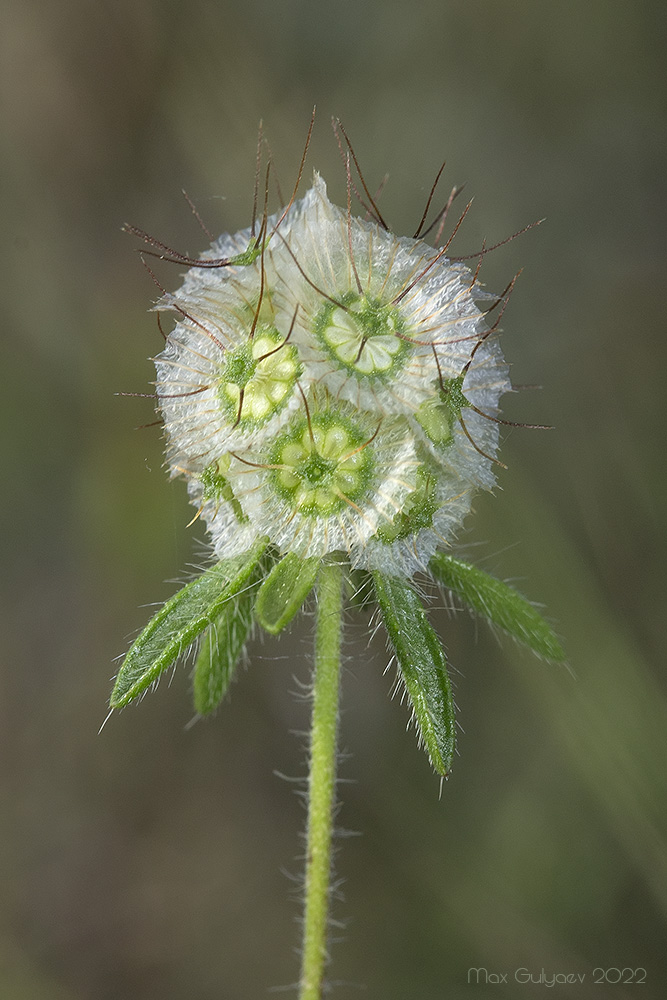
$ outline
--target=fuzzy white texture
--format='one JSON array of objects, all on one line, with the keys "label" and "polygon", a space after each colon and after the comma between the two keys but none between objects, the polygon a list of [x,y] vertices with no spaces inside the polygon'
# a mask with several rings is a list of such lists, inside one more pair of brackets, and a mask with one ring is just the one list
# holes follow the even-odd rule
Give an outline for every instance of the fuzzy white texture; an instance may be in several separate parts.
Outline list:
[{"label": "fuzzy white texture", "polygon": [[[304,558],[342,550],[353,566],[407,576],[424,569],[436,548],[449,546],[467,513],[475,489],[494,485],[493,462],[498,448],[497,403],[510,385],[495,331],[492,335],[476,302],[485,297],[469,270],[419,239],[398,238],[374,222],[351,217],[328,201],[325,184],[316,173],[311,190],[291,207],[276,229],[278,215],[267,220],[264,251],[250,263],[208,268],[192,266],[177,294],[165,296],[156,308],[175,311],[179,318],[156,362],[158,398],[167,438],[167,458],[172,474],[186,476],[190,496],[206,521],[216,555],[223,558],[243,553],[257,536],[267,536],[280,553],[295,552]],[[248,230],[216,240],[202,261],[245,253],[253,236]]]}]

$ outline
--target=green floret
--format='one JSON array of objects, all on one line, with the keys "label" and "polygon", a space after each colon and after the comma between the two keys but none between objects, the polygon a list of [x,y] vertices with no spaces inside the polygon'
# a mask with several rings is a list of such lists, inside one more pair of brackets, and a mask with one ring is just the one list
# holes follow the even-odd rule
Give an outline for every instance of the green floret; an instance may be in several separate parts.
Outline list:
[{"label": "green floret", "polygon": [[313,332],[323,348],[337,367],[345,369],[357,378],[370,378],[386,381],[392,378],[401,370],[410,351],[410,345],[406,338],[406,326],[398,308],[390,303],[384,303],[367,295],[362,296],[350,291],[325,304],[315,318]]},{"label": "green floret", "polygon": [[373,476],[374,466],[370,448],[365,447],[368,437],[364,430],[346,416],[332,410],[326,410],[309,418],[299,418],[276,440],[269,457],[269,463],[272,467],[271,482],[276,493],[300,514],[312,517],[327,517],[337,514],[366,497]]},{"label": "green floret", "polygon": [[285,338],[272,326],[258,325],[252,339],[227,351],[218,382],[218,398],[229,419],[243,428],[252,429],[264,425],[289,402],[302,371],[297,349],[294,345],[285,343]]}]

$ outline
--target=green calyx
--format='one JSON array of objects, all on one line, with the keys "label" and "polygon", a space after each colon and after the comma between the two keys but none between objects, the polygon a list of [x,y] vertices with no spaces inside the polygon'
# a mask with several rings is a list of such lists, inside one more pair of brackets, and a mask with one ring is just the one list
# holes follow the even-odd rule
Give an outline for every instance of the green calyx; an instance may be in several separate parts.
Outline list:
[{"label": "green calyx", "polygon": [[417,469],[417,488],[408,495],[400,512],[394,517],[390,523],[384,524],[378,529],[376,537],[385,544],[389,544],[402,540],[415,534],[422,529],[430,527],[433,521],[433,517],[438,507],[436,496],[436,480],[434,475],[424,464]]},{"label": "green calyx", "polygon": [[438,386],[438,391],[436,396],[422,403],[415,415],[416,419],[431,442],[439,446],[446,446],[452,442],[454,426],[459,422],[462,409],[471,405],[462,391],[465,374],[452,378],[443,380],[442,384]]},{"label": "green calyx", "polygon": [[406,339],[406,327],[398,308],[369,296],[348,292],[338,298],[337,302],[327,302],[321,309],[314,322],[314,334],[337,367],[345,369],[357,378],[390,379],[402,368],[411,347]]},{"label": "green calyx", "polygon": [[301,372],[301,368],[296,347],[286,343],[280,333],[272,326],[258,326],[252,339],[228,351],[220,373],[218,388],[218,396],[223,408],[234,425],[250,429],[263,425],[288,403]]},{"label": "green calyx", "polygon": [[300,418],[277,439],[270,453],[269,462],[272,467],[271,482],[274,490],[296,512],[309,517],[327,517],[338,513],[366,497],[373,474],[374,464],[369,448],[365,447],[370,437],[360,427],[347,417],[331,410],[326,410],[309,418]]},{"label": "green calyx", "polygon": [[261,255],[262,247],[252,246],[245,251],[231,258],[229,262],[234,265],[241,266],[248,266],[254,263],[257,258]]},{"label": "green calyx", "polygon": [[230,461],[230,456],[226,455],[208,466],[202,473],[200,479],[203,491],[203,501],[213,500],[218,504],[223,501],[228,502],[231,506],[238,523],[247,523],[248,519],[240,503],[234,494],[231,485],[224,474],[229,469]]},{"label": "green calyx", "polygon": [[268,246],[276,230],[274,229],[266,235],[264,239],[261,239],[261,231],[258,238],[252,238],[246,250],[229,258],[227,263],[230,265],[246,267],[254,264],[257,259],[260,258]]}]

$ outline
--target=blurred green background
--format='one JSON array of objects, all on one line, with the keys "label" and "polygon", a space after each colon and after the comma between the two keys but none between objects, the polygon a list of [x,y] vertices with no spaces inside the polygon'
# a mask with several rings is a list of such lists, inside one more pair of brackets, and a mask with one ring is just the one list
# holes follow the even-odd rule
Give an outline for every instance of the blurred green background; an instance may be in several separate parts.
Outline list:
[{"label": "blurred green background", "polygon": [[[448,157],[443,193],[462,182],[476,200],[454,247],[462,255],[546,215],[547,223],[487,257],[481,276],[495,291],[526,266],[504,321],[504,344],[515,382],[545,386],[506,399],[509,419],[555,424],[553,433],[515,430],[506,435],[498,491],[480,496],[461,551],[545,603],[568,646],[572,671],[539,663],[461,614],[433,611],[454,667],[460,724],[459,759],[441,794],[392,688],[384,644],[363,619],[349,625],[344,693],[341,825],[364,835],[341,841],[337,869],[345,884],[334,915],[347,924],[332,947],[335,996],[392,1000],[542,996],[546,987],[513,983],[514,971],[586,974],[583,984],[554,986],[560,998],[666,996],[665,541],[665,146],[664,4],[641,2],[357,2],[154,0],[4,0],[0,33],[3,284],[2,420],[3,518],[0,995],[15,1000],[253,1000],[297,977],[298,891],[286,873],[298,873],[303,810],[292,786],[274,774],[303,775],[308,708],[292,694],[308,677],[309,617],[280,642],[257,640],[231,698],[215,719],[192,725],[187,666],[140,704],[103,723],[114,662],[150,612],[204,555],[202,528],[190,528],[184,488],[164,475],[159,428],[133,429],[153,419],[150,400],[118,398],[116,391],[146,391],[161,338],[147,309],[157,293],[120,225],[127,220],[195,255],[207,244],[180,193],[185,187],[213,231],[237,230],[250,222],[257,122],[262,116],[284,189],[293,183],[312,106],[319,114],[306,174],[318,167],[341,203],[346,184],[328,118],[341,115],[372,187],[389,171],[381,206],[398,233],[413,232],[440,161]],[[644,985],[594,985],[594,968],[647,970]],[[507,986],[468,985],[469,967],[509,973]],[[160,279],[175,288],[180,268],[162,264]]]}]

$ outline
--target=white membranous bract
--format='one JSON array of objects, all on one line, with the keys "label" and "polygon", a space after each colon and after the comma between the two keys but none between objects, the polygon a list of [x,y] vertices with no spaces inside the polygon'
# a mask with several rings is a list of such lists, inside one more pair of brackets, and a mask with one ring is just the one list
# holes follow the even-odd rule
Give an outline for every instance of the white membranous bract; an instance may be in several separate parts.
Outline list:
[{"label": "white membranous bract", "polygon": [[[266,220],[261,252],[223,267],[192,266],[177,294],[163,297],[157,308],[177,310],[178,321],[157,361],[157,391],[168,442],[168,461],[173,474],[186,475],[191,498],[206,521],[216,554],[221,558],[241,553],[258,537],[267,537],[278,552],[308,557],[343,551],[355,567],[409,576],[426,566],[437,547],[448,547],[467,512],[475,488],[492,486],[498,439],[496,417],[500,395],[510,387],[498,342],[476,302],[482,296],[469,269],[418,239],[398,238],[375,222],[356,218],[329,203],[323,181],[316,174],[311,189],[281,217]],[[250,231],[216,241],[201,261],[243,254],[251,242]]]}]

